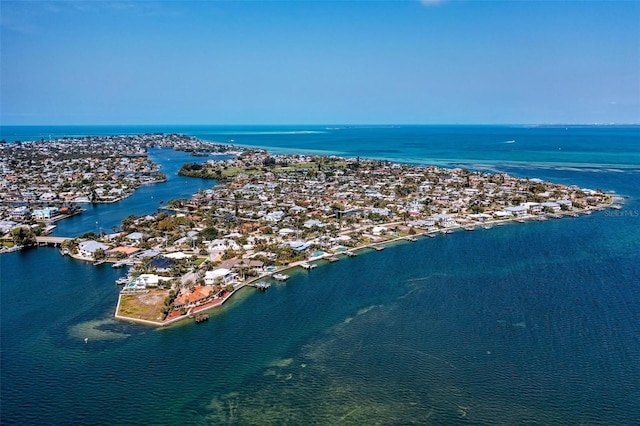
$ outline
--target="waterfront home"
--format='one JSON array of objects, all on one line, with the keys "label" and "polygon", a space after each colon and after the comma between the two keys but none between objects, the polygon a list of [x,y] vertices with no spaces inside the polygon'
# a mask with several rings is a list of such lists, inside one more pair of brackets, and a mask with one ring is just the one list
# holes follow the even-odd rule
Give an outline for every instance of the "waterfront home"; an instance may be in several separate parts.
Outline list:
[{"label": "waterfront home", "polygon": [[154,274],[142,274],[137,277],[133,283],[133,285],[128,288],[139,289],[144,289],[150,287],[158,287],[159,280],[159,276]]},{"label": "waterfront home", "polygon": [[526,207],[529,212],[533,214],[538,214],[542,211],[543,207],[540,203],[532,202],[526,202],[521,204],[521,205]]},{"label": "waterfront home", "polygon": [[59,211],[57,207],[45,207],[47,208],[39,209],[34,209],[32,213],[33,217],[37,220],[48,220],[54,217],[58,214],[58,210]]},{"label": "waterfront home", "polygon": [[234,271],[240,271],[245,268],[250,269],[258,273],[264,272],[265,268],[264,262],[258,260],[250,259],[235,259],[231,259],[221,262],[218,266],[219,268],[228,269]]},{"label": "waterfront home", "polygon": [[206,271],[204,279],[206,285],[212,285],[219,281],[223,284],[228,284],[232,282],[236,278],[237,274],[233,273],[231,270],[225,268],[221,268],[211,271]]},{"label": "waterfront home", "polygon": [[182,289],[179,296],[175,298],[174,305],[174,309],[179,309],[185,307],[191,307],[196,306],[201,303],[206,301],[213,296],[213,287],[209,285],[203,286],[198,286],[191,291],[191,292],[185,289]]},{"label": "waterfront home", "polygon": [[436,219],[440,226],[447,228],[456,226],[457,224],[455,220],[451,215],[443,213],[436,215]]},{"label": "waterfront home", "polygon": [[411,221],[410,221],[406,224],[411,227],[421,228],[422,229],[426,229],[434,227],[436,223],[436,220],[432,218],[427,218],[429,219],[419,219]]},{"label": "waterfront home", "polygon": [[513,216],[517,217],[521,217],[526,215],[527,213],[527,207],[523,205],[517,205],[519,206],[515,206],[505,207],[504,210],[506,212]]},{"label": "waterfront home", "polygon": [[93,258],[94,253],[98,250],[102,250],[106,252],[109,248],[108,246],[99,242],[91,240],[86,240],[88,241],[83,241],[78,244],[78,254],[83,257],[88,258]]},{"label": "waterfront home", "polygon": [[548,210],[552,210],[553,212],[557,212],[561,210],[561,205],[555,202],[543,202],[542,205],[543,209]]}]

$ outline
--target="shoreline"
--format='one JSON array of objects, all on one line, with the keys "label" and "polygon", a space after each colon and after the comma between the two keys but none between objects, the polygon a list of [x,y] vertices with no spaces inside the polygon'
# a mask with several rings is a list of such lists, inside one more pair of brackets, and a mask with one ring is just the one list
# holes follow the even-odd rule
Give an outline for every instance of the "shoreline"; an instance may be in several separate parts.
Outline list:
[{"label": "shoreline", "polygon": [[[418,237],[426,237],[430,235],[446,234],[464,230],[467,225],[459,224],[451,227],[418,231],[411,235],[395,236],[391,238],[369,243],[351,248],[347,248],[343,251],[339,252],[332,251],[316,257],[312,256],[300,261],[293,262],[268,273],[239,284],[233,291],[227,294],[221,299],[217,299],[189,309],[185,314],[160,322],[118,315],[121,299],[122,291],[119,295],[114,317],[120,320],[158,327],[163,327],[189,319],[192,319],[193,315],[208,311],[222,305],[239,291],[258,281],[266,279],[273,279],[274,275],[283,273],[304,264],[323,260],[329,262],[329,258],[341,255],[346,256],[347,251],[352,253],[369,249],[375,250],[379,247],[385,248],[386,244],[401,242],[411,242],[411,238]],[[540,215],[528,215],[503,219],[496,219],[473,224],[474,228],[478,226],[498,226],[510,223],[526,223],[535,221],[547,220],[551,217],[547,214]],[[602,211],[610,208],[612,204],[606,205],[591,206],[569,212],[557,212],[555,218],[560,219],[568,217],[577,217],[590,214],[594,211]],[[402,224],[398,222],[389,222],[378,226],[389,226]]]}]

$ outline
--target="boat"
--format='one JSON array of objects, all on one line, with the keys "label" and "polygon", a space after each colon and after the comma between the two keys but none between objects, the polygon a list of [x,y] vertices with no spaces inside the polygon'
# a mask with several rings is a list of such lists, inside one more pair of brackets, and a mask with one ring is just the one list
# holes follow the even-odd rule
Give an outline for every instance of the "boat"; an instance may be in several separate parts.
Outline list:
[{"label": "boat", "polygon": [[429,233],[427,234],[429,238],[434,238],[437,236],[433,233]]},{"label": "boat", "polygon": [[473,225],[468,225],[463,228],[467,231],[475,231],[475,226]]},{"label": "boat", "polygon": [[405,239],[408,241],[413,242],[417,242],[417,238],[412,236],[410,236]]},{"label": "boat", "polygon": [[488,230],[492,229],[492,225],[488,224],[484,224],[483,226],[482,224],[482,228],[486,230]]},{"label": "boat", "polygon": [[376,251],[380,251],[384,250],[385,246],[383,245],[378,245],[373,247]]},{"label": "boat", "polygon": [[271,284],[265,281],[261,281],[253,285],[256,288],[261,291],[265,291],[270,288]]},{"label": "boat", "polygon": [[347,251],[343,253],[348,257],[356,257],[356,253],[350,251]]},{"label": "boat", "polygon": [[289,275],[283,274],[278,273],[273,275],[273,278],[278,281],[285,281],[289,279],[291,277],[287,276]]},{"label": "boat", "polygon": [[316,264],[312,264],[305,262],[299,265],[300,266],[304,269],[309,270],[314,269],[318,266]]},{"label": "boat", "polygon": [[119,285],[124,285],[128,284],[131,280],[131,278],[127,276],[125,277],[121,277],[116,280],[116,284]]}]

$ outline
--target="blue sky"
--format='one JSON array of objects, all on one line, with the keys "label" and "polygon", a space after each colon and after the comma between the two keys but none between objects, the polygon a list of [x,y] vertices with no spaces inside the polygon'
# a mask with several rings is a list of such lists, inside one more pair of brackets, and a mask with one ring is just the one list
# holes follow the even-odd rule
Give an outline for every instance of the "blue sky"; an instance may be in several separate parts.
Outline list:
[{"label": "blue sky", "polygon": [[115,2],[101,1],[1,1],[1,70],[0,104],[1,124],[244,124],[413,123],[417,124],[564,123],[640,123],[640,2],[572,2],[408,1],[298,2],[274,1],[179,2],[163,1]]}]

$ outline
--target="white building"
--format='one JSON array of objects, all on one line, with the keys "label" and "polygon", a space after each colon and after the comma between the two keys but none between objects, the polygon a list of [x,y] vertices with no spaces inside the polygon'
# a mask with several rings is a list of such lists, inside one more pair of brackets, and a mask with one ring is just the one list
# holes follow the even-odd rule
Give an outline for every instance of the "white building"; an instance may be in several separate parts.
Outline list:
[{"label": "white building", "polygon": [[80,256],[87,258],[92,258],[95,252],[100,249],[106,251],[110,248],[106,245],[92,240],[83,241],[78,244],[78,249]]},{"label": "white building", "polygon": [[33,213],[33,217],[37,220],[46,220],[50,219],[58,214],[58,208],[56,207],[47,207],[43,209],[34,209],[32,215]]},{"label": "white building", "polygon": [[228,284],[232,282],[237,275],[230,270],[224,268],[220,268],[212,271],[207,271],[204,278],[205,282],[205,285],[211,285],[215,284],[218,280],[222,280],[222,284]]},{"label": "white building", "polygon": [[159,282],[159,276],[154,274],[140,274],[136,279],[132,288],[139,289],[143,289],[149,287],[157,287]]}]

